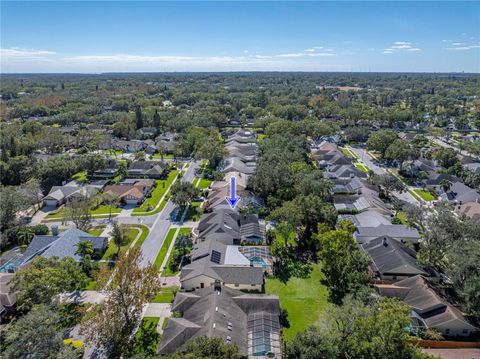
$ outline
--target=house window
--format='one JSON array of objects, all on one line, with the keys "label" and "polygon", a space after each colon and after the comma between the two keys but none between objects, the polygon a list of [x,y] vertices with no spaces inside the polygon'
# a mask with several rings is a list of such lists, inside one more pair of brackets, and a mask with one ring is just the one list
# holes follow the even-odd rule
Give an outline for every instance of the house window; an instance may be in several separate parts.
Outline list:
[{"label": "house window", "polygon": [[468,329],[463,329],[462,332],[464,334],[468,334]]},{"label": "house window", "polygon": [[450,333],[450,329],[446,329],[445,333],[448,335]]},{"label": "house window", "polygon": [[252,284],[251,287],[255,287],[256,285],[257,284]]},{"label": "house window", "polygon": [[234,284],[235,287],[239,287],[239,284]]}]

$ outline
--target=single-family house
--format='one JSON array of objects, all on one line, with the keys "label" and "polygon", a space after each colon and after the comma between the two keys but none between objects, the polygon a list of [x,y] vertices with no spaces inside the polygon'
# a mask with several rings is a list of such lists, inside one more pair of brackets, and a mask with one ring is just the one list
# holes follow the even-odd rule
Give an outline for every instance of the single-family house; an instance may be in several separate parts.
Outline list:
[{"label": "single-family house", "polygon": [[329,166],[325,175],[327,178],[336,179],[341,179],[356,178],[354,177],[361,178],[368,178],[367,174],[363,172],[357,168],[352,165],[332,165],[334,166]]},{"label": "single-family house", "polygon": [[480,203],[478,202],[466,202],[464,203],[455,205],[455,211],[459,214],[464,215],[470,218],[474,218],[475,219],[480,220]]},{"label": "single-family house", "polygon": [[21,258],[21,265],[25,265],[38,255],[46,258],[51,257],[56,257],[61,259],[65,257],[70,257],[79,262],[81,259],[80,255],[75,253],[77,249],[77,243],[84,241],[88,241],[92,243],[94,250],[100,253],[105,249],[108,242],[106,237],[101,237],[90,235],[89,233],[76,229],[72,228],[62,232],[49,235],[35,235]]},{"label": "single-family house", "polygon": [[450,187],[448,191],[441,194],[440,196],[443,200],[454,203],[460,204],[470,202],[480,202],[480,194],[475,190],[467,186],[461,182],[454,182]]},{"label": "single-family house", "polygon": [[232,172],[239,172],[246,175],[250,175],[254,173],[256,165],[255,162],[243,162],[240,158],[236,157],[230,157],[221,161],[219,165],[218,170],[219,170],[225,173]]},{"label": "single-family house", "polygon": [[365,244],[361,245],[362,250],[369,255],[372,261],[370,265],[370,269],[375,279],[396,281],[417,275],[423,275],[428,276],[428,273],[421,268],[416,261],[416,252],[406,246],[402,243],[388,236],[376,238]]},{"label": "single-family house", "polygon": [[418,243],[420,239],[420,235],[416,229],[407,227],[402,224],[392,224],[388,225],[383,224],[373,227],[357,227],[353,235],[359,244],[367,243],[379,237],[383,237],[388,236],[404,243]]},{"label": "single-family house", "polygon": [[421,275],[417,275],[410,278],[404,279],[393,284],[388,285],[384,284],[375,286],[378,293],[383,296],[399,298],[412,307],[412,312],[410,316],[412,320],[411,327],[413,330],[420,331],[427,329],[433,329],[448,337],[463,336],[468,336],[479,330],[468,322],[460,311],[440,296],[425,277]]},{"label": "single-family house", "polygon": [[72,181],[62,186],[53,186],[47,195],[43,199],[44,205],[48,207],[54,207],[59,206],[67,202],[75,200],[80,200],[87,199],[91,197],[99,191],[95,186],[86,185],[82,185],[75,181]]},{"label": "single-family house", "polygon": [[210,239],[195,244],[190,253],[190,263],[182,268],[180,276],[181,289],[189,291],[213,286],[216,282],[223,286],[239,289],[262,291],[264,280],[263,268],[251,266],[250,261],[243,255],[238,250],[237,246],[230,246],[214,239]]},{"label": "single-family house", "polygon": [[165,162],[161,161],[139,161],[131,163],[128,169],[128,177],[143,178],[149,178],[158,179],[163,178],[167,174],[168,170],[168,166]]},{"label": "single-family house", "polygon": [[104,188],[104,195],[113,194],[119,197],[122,202],[126,204],[133,205],[137,205],[143,201],[152,189],[155,183],[153,179],[125,179],[117,184],[109,185]]},{"label": "single-family house", "polygon": [[200,336],[206,336],[210,338],[220,338],[227,343],[235,344],[244,358],[281,358],[280,306],[278,297],[273,295],[244,293],[238,290],[222,287],[218,285],[191,292],[178,292],[172,306],[172,311],[181,313],[181,317],[170,318],[163,332],[158,351],[161,354],[167,354],[182,349],[187,341]]},{"label": "single-family house", "polygon": [[11,284],[9,283],[13,277],[14,277],[15,273],[0,273],[0,319],[6,316],[10,312],[12,311],[16,302],[16,294],[11,289]]},{"label": "single-family house", "polygon": [[241,214],[236,211],[229,209],[220,209],[210,213],[206,213],[201,216],[199,224],[197,228],[194,232],[199,241],[214,239],[226,244],[239,244],[243,243],[256,244],[260,244],[264,242],[265,238],[265,224],[259,221],[258,215],[254,214]]}]

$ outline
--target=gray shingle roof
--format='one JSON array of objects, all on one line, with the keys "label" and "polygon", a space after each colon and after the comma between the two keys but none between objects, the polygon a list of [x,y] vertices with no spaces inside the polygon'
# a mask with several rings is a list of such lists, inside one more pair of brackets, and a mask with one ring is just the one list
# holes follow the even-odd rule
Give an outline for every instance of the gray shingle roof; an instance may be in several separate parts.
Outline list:
[{"label": "gray shingle roof", "polygon": [[387,275],[410,276],[419,274],[426,275],[428,274],[422,270],[415,260],[415,252],[409,249],[399,242],[387,236],[377,238],[367,243],[362,245],[363,250],[371,256],[372,262],[371,266],[373,271],[377,272],[382,276]]},{"label": "gray shingle roof", "polygon": [[77,242],[88,241],[92,242],[94,249],[103,249],[106,243],[106,238],[93,236],[78,229],[69,229],[66,231],[61,233],[57,236],[35,236],[23,256],[23,264],[29,261],[34,257],[38,255],[45,257],[59,257],[57,258],[71,257],[77,261],[81,259],[79,255],[75,254]]},{"label": "gray shingle roof", "polygon": [[280,352],[280,346],[279,334],[280,328],[279,321],[280,309],[278,297],[269,295],[256,294],[254,295],[246,294],[230,288],[222,287],[219,292],[210,287],[198,290],[193,293],[177,293],[172,309],[183,313],[183,318],[172,318],[168,321],[159,346],[159,353],[164,354],[170,353],[180,348],[190,339],[200,336],[215,337],[224,339],[237,345],[242,355],[246,356],[251,354],[256,343],[253,339],[254,329],[251,324],[255,323],[257,328],[261,327],[264,332],[260,337],[265,340],[272,351]]}]

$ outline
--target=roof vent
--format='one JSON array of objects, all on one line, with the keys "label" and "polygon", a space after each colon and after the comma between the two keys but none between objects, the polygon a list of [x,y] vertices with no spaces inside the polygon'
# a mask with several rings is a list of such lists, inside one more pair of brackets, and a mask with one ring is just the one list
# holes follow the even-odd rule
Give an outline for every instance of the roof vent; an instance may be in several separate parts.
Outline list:
[{"label": "roof vent", "polygon": [[216,312],[218,312],[218,306],[216,306],[215,309]]},{"label": "roof vent", "polygon": [[227,335],[226,340],[229,344],[230,343],[232,339],[229,335],[228,337]]},{"label": "roof vent", "polygon": [[387,238],[385,236],[382,241],[382,243],[384,246],[388,246]]},{"label": "roof vent", "polygon": [[216,327],[216,323],[213,323],[213,329],[217,328]]}]

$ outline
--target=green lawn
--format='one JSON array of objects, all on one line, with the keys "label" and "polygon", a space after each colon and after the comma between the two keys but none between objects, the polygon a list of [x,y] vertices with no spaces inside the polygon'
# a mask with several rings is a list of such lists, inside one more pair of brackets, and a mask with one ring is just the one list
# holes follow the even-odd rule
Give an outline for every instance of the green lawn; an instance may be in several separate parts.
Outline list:
[{"label": "green lawn", "polygon": [[285,339],[292,339],[296,333],[317,322],[322,316],[327,304],[327,288],[319,282],[323,277],[320,263],[313,267],[310,277],[305,279],[297,278],[290,278],[288,282],[284,284],[280,280],[273,278],[266,279],[266,293],[278,295],[280,299],[280,306],[288,312],[288,320],[291,327],[283,329]]},{"label": "green lawn", "polygon": [[349,149],[341,147],[339,147],[341,151],[342,152],[347,156],[353,159],[357,158]]},{"label": "green lawn", "polygon": [[[174,157],[174,155],[172,154],[164,154],[163,157],[165,159],[173,159]],[[162,157],[161,154],[157,153],[156,153],[152,155],[152,158],[159,159],[163,158]]]},{"label": "green lawn", "polygon": [[174,298],[174,291],[178,291],[178,287],[164,287],[166,288],[162,288],[160,292],[156,295],[152,301],[154,303],[169,303],[173,302]]},{"label": "green lawn", "polygon": [[405,213],[406,212],[400,211],[396,214],[397,219],[398,217],[402,223],[402,224],[407,225],[408,225],[408,221]]},{"label": "green lawn", "polygon": [[163,243],[154,263],[155,267],[159,270],[168,251],[168,249],[176,232],[179,229],[175,228],[171,228],[168,232]]},{"label": "green lawn", "polygon": [[134,248],[140,248],[143,243],[146,239],[149,233],[149,229],[147,226],[143,225],[141,225],[134,224],[128,226],[131,227],[137,228],[142,231],[141,235],[135,243]]},{"label": "green lawn", "polygon": [[88,233],[94,236],[98,236],[102,233],[106,226],[104,225],[102,226],[92,227],[89,231],[88,229]]},{"label": "green lawn", "polygon": [[209,187],[212,183],[213,181],[203,178],[201,178],[197,185],[197,187],[201,189],[205,189]]},{"label": "green lawn", "polygon": [[431,192],[422,190],[420,189],[414,189],[413,191],[420,196],[423,200],[428,201],[432,201],[436,199],[436,198]]},{"label": "green lawn", "polygon": [[87,172],[86,170],[77,173],[73,175],[71,179],[83,183],[87,181]]},{"label": "green lawn", "polygon": [[[110,206],[101,205],[95,209],[93,209],[89,212],[93,215],[102,215],[102,217],[108,217],[110,213]],[[45,217],[48,219],[60,219],[65,217],[66,215],[66,208],[64,207],[54,212],[50,213]],[[111,207],[111,209],[112,217],[118,215],[122,210],[121,208],[113,207]]]},{"label": "green lawn", "polygon": [[[136,228],[128,228],[126,232],[127,239],[124,244],[120,247],[120,254],[124,254],[128,249],[133,241],[139,233],[140,229]],[[114,243],[113,240],[110,240],[108,247],[102,258],[102,260],[107,260],[112,259],[114,258],[118,248]]]},{"label": "green lawn", "polygon": [[355,166],[355,167],[361,171],[365,173],[368,173],[368,169],[369,170],[367,166],[360,164],[357,163],[353,165]]},{"label": "green lawn", "polygon": [[[143,212],[147,212],[149,207],[155,208],[159,202],[162,197],[165,193],[178,174],[178,170],[171,170],[166,180],[156,180],[156,184],[157,184],[150,197],[145,200],[140,207],[135,208],[133,211],[134,213]],[[158,209],[148,212],[149,215],[157,213]]]},{"label": "green lawn", "polygon": [[[200,213],[199,208],[201,204],[201,202],[192,202],[190,206],[187,208],[187,212],[185,216],[184,221],[189,221],[193,220],[194,221],[198,221],[200,218]],[[184,208],[180,208],[176,215],[175,221],[180,221],[185,209]]]}]

